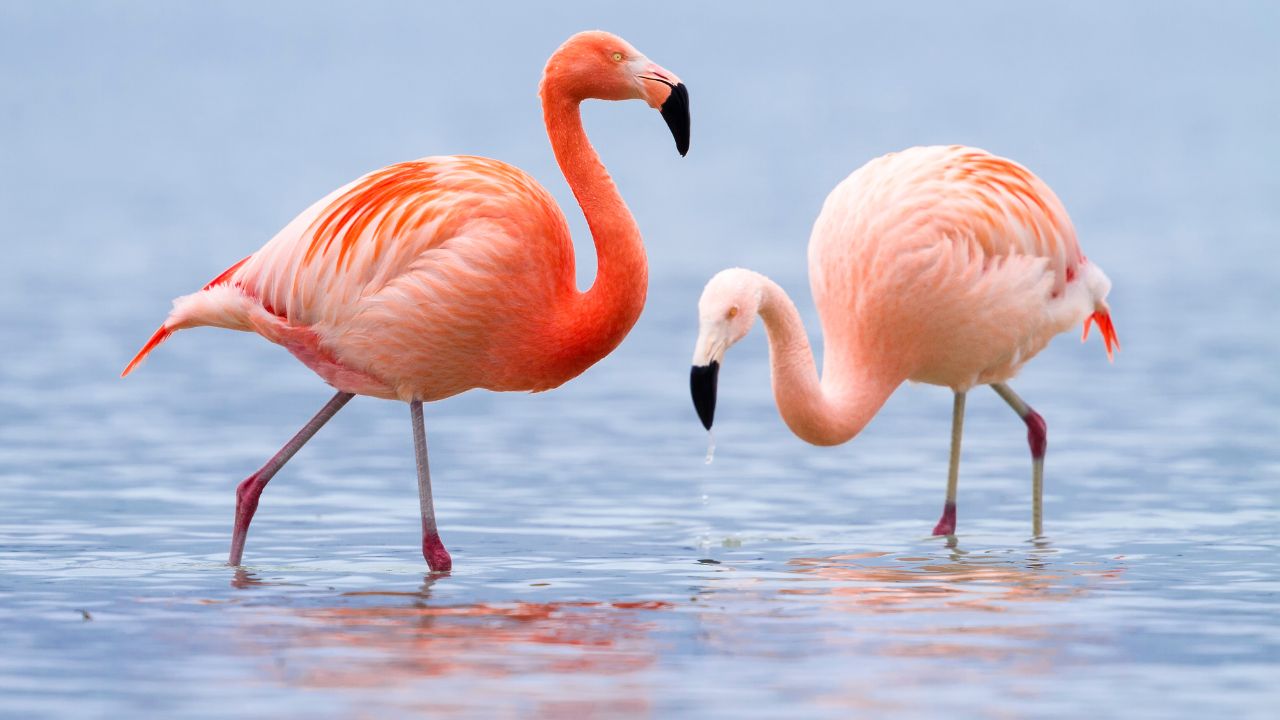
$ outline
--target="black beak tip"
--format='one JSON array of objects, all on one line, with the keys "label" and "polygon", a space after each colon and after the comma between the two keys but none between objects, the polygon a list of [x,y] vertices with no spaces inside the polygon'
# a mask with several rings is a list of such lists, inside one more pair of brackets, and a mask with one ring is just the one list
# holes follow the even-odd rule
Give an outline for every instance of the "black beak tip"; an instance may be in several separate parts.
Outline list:
[{"label": "black beak tip", "polygon": [[671,93],[660,109],[661,114],[672,133],[679,154],[683,157],[688,153],[690,138],[690,116],[688,92],[686,86],[682,83],[677,83],[672,89]]},{"label": "black beak tip", "polygon": [[719,362],[712,361],[708,366],[692,366],[690,380],[691,393],[696,412],[705,429],[710,430],[713,424],[716,401]]}]

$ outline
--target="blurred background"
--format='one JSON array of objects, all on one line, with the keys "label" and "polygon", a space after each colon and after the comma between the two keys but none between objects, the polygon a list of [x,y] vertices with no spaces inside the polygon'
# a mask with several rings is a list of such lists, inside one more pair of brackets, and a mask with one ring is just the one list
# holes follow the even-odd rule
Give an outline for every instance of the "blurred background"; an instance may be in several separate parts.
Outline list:
[{"label": "blurred background", "polygon": [[[0,625],[8,650],[0,660],[0,714],[20,716],[398,716],[431,711],[480,716],[847,716],[851,713],[964,716],[1266,716],[1277,705],[1280,484],[1280,258],[1280,6],[1265,2],[777,4],[288,3],[7,2],[0,5],[0,506]],[[659,116],[639,103],[585,105],[586,128],[642,227],[651,261],[649,306],[617,352],[565,387],[543,395],[466,394],[428,407],[427,424],[442,533],[456,560],[452,576],[423,576],[407,411],[399,404],[358,398],[279,475],[263,498],[241,571],[224,567],[235,487],[321,406],[331,391],[283,350],[250,335],[208,329],[177,335],[125,382],[116,377],[170,305],[263,243],[309,203],[368,170],[424,155],[462,153],[495,156],[531,172],[558,198],[574,231],[583,288],[595,273],[591,242],[547,143],[535,89],[546,57],[576,30],[614,31],[686,81],[692,101],[692,150],[680,159]],[[1085,253],[1108,272],[1122,352],[1110,366],[1098,339],[1059,338],[1013,384],[1050,424],[1045,541],[1029,542],[1029,472],[1023,426],[992,393],[971,394],[962,468],[959,545],[927,537],[944,499],[950,392],[904,386],[862,436],[838,449],[811,448],[788,434],[772,404],[763,331],[736,347],[721,374],[717,462],[702,465],[706,441],[686,395],[701,284],[719,269],[738,264],[769,274],[791,293],[821,347],[807,282],[806,238],[827,191],[871,157],[917,144],[972,144],[1022,162],[1052,186],[1072,215]]]}]

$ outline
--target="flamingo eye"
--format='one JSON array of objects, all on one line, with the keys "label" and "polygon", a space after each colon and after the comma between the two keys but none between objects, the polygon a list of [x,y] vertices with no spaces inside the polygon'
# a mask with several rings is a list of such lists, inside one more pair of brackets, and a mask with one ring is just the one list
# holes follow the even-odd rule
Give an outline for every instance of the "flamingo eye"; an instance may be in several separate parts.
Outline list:
[{"label": "flamingo eye", "polygon": [[736,306],[731,306],[727,312],[727,318],[731,319],[735,318],[738,314],[739,310]]},{"label": "flamingo eye", "polygon": [[613,52],[611,56],[614,62],[618,62],[622,61],[624,55],[620,52]]}]

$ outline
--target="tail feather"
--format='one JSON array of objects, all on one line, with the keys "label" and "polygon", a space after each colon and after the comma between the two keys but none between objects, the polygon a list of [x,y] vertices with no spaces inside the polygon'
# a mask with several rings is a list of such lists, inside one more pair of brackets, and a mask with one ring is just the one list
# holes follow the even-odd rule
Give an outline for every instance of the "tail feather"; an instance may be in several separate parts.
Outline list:
[{"label": "tail feather", "polygon": [[122,378],[129,375],[146,357],[152,350],[167,339],[175,331],[163,324],[150,338],[124,369],[121,375]]},{"label": "tail feather", "polygon": [[1103,339],[1109,362],[1114,360],[1113,351],[1120,351],[1120,343],[1115,328],[1108,310],[1104,308],[1096,311],[1084,320],[1082,342],[1088,339],[1091,323],[1096,322]]},{"label": "tail feather", "polygon": [[245,257],[228,268],[204,286],[203,289],[207,290],[223,283],[229,282],[234,273],[242,267],[253,255]]},{"label": "tail feather", "polygon": [[[240,328],[236,323],[200,322],[191,322],[191,309],[182,307],[191,299],[195,298],[202,293],[198,293],[175,300],[174,310],[166,321],[151,337],[120,374],[122,378],[129,375],[147,356],[151,351],[178,330],[200,324],[219,324],[225,327]],[[248,256],[235,263],[205,285],[201,292],[208,291],[231,282],[232,276],[253,256]]]}]

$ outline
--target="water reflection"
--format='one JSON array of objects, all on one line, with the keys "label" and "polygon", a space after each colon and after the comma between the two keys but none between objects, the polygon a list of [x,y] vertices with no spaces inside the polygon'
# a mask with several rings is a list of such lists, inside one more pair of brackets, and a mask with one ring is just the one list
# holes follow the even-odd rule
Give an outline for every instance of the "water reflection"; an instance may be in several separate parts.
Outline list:
[{"label": "water reflection", "polygon": [[[657,659],[653,614],[672,608],[665,602],[518,601],[453,604],[433,600],[433,586],[448,576],[426,576],[418,591],[359,591],[342,593],[323,605],[295,608],[276,608],[243,627],[258,653],[270,658],[263,670],[278,681],[291,686],[353,688],[398,686],[444,677],[475,680],[546,674],[573,676],[617,676],[650,667]],[[258,580],[238,574],[237,579],[256,586]]]},{"label": "water reflection", "polygon": [[[1028,667],[1051,668],[1048,659],[1073,642],[1077,647],[1106,641],[1092,636],[1085,619],[1071,609],[1108,582],[1115,582],[1126,570],[1121,561],[1089,562],[1061,560],[1058,550],[1041,541],[1030,550],[994,550],[970,553],[952,543],[944,552],[919,555],[875,551],[787,560],[783,574],[746,571],[729,566],[698,598],[701,606],[736,610],[703,615],[704,623],[712,628],[711,641],[725,650],[773,655],[788,652],[802,632],[809,650],[857,647],[860,653],[884,657],[950,657],[985,661],[1028,660]],[[746,614],[814,623],[779,629],[781,634],[744,644],[741,630]],[[1043,606],[1054,604],[1064,605],[1056,611]]]},{"label": "water reflection", "polygon": [[951,609],[990,612],[1004,612],[1010,609],[1008,603],[1064,601],[1090,592],[1092,580],[1116,578],[1123,570],[1122,566],[1096,567],[1056,564],[1051,561],[1052,548],[1044,545],[1016,561],[1000,555],[968,553],[952,544],[946,557],[894,557],[893,553],[873,552],[816,558],[797,558],[788,562],[790,571],[806,579],[827,581],[822,587],[790,587],[779,590],[782,595],[826,595],[837,608],[860,612],[915,612]]}]

